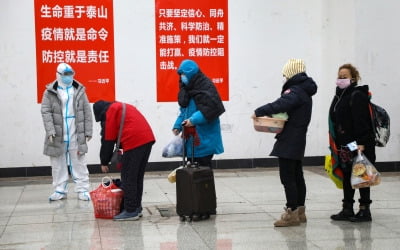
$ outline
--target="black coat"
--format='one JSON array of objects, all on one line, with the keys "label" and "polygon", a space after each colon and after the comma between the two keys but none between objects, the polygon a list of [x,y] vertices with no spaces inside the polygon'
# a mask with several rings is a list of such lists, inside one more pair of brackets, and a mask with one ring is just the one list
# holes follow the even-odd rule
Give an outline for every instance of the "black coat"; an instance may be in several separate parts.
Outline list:
[{"label": "black coat", "polygon": [[180,90],[178,94],[178,102],[181,107],[187,107],[191,98],[193,98],[197,107],[208,121],[212,121],[226,111],[225,110],[223,103],[215,86],[213,82],[206,76],[200,71],[190,79],[189,85],[186,85],[180,82]]},{"label": "black coat", "polygon": [[332,101],[329,112],[330,118],[333,123],[333,127],[335,132],[335,143],[337,147],[344,146],[351,142],[356,141],[358,145],[364,145],[368,153],[364,152],[371,161],[374,161],[375,157],[375,141],[368,105],[369,101],[368,90],[368,85],[361,86],[357,86],[353,84],[345,89],[336,88],[336,94]]},{"label": "black coat", "polygon": [[312,112],[312,97],[317,91],[317,86],[312,78],[308,77],[306,73],[300,73],[289,79],[283,86],[280,98],[273,102],[260,107],[255,110],[255,114],[257,117],[266,115],[270,116],[277,113],[286,112],[289,117],[282,132],[276,135],[277,140],[270,155],[288,159],[299,160],[303,160],[306,143],[306,135]]}]

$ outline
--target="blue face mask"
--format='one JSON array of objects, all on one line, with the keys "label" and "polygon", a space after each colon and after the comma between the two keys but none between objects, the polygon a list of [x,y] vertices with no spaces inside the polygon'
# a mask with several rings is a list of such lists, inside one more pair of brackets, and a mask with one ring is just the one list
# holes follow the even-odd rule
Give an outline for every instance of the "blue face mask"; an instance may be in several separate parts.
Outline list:
[{"label": "blue face mask", "polygon": [[71,85],[73,81],[73,76],[71,75],[62,75],[61,78],[62,83],[66,85]]},{"label": "blue face mask", "polygon": [[186,75],[182,74],[181,77],[182,84],[183,82],[186,86],[189,82],[189,80]]}]

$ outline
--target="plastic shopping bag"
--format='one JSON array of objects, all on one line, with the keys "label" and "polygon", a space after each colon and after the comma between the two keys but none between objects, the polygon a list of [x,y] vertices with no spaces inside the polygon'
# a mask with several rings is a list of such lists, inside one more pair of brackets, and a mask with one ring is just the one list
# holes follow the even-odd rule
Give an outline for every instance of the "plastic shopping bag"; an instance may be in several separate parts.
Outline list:
[{"label": "plastic shopping bag", "polygon": [[102,183],[98,187],[98,188],[90,192],[90,196],[93,204],[95,218],[112,219],[116,215],[120,213],[121,209],[121,202],[123,198],[124,193],[122,189],[118,187],[115,183],[111,178],[106,176],[102,178]]},{"label": "plastic shopping bag", "polygon": [[353,162],[351,180],[351,184],[354,189],[368,187],[376,185],[377,185],[381,182],[380,174],[377,170],[367,158],[361,151],[358,151],[358,155],[354,158]]},{"label": "plastic shopping bag", "polygon": [[179,169],[184,168],[182,167],[183,166],[179,167],[170,172],[170,174],[168,176],[168,181],[171,183],[175,183],[176,181],[176,171]]},{"label": "plastic shopping bag", "polygon": [[177,135],[165,146],[162,152],[162,157],[168,158],[177,157],[182,157],[183,155],[183,138],[179,135]]}]

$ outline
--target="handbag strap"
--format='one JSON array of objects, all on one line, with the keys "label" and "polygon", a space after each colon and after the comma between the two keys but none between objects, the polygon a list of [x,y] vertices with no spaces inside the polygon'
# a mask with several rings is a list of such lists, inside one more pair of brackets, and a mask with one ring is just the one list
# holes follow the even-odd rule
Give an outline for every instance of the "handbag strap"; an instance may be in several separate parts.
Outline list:
[{"label": "handbag strap", "polygon": [[116,147],[117,150],[119,150],[120,145],[120,141],[122,133],[122,131],[124,123],[126,111],[126,108],[125,103],[122,103],[122,113],[120,125],[118,135]]}]

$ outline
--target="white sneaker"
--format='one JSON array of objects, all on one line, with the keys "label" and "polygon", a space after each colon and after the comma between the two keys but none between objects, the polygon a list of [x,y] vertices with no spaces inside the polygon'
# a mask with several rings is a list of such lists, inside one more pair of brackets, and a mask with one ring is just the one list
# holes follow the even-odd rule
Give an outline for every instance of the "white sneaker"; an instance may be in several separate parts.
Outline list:
[{"label": "white sneaker", "polygon": [[90,196],[88,192],[79,192],[78,197],[78,199],[86,201],[90,201],[90,199],[91,201]]},{"label": "white sneaker", "polygon": [[66,198],[67,198],[67,197],[66,193],[62,193],[62,192],[55,191],[52,195],[49,196],[49,201],[53,201],[60,200]]}]

